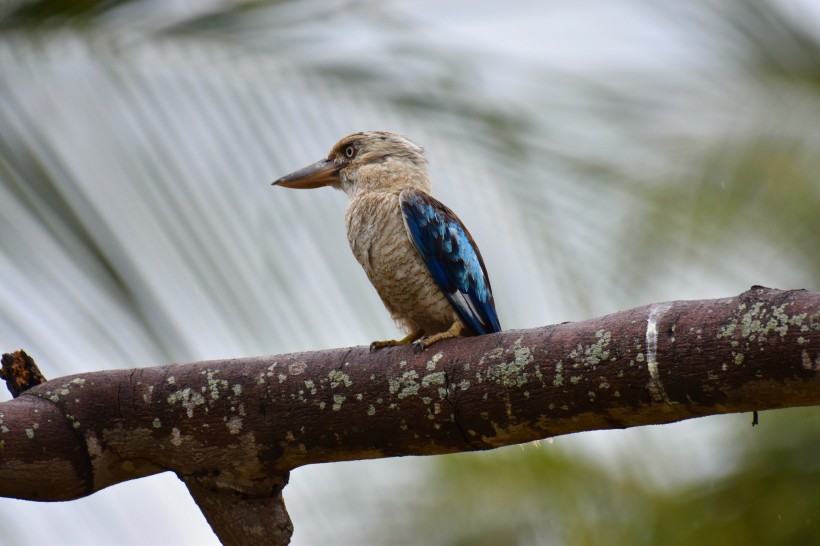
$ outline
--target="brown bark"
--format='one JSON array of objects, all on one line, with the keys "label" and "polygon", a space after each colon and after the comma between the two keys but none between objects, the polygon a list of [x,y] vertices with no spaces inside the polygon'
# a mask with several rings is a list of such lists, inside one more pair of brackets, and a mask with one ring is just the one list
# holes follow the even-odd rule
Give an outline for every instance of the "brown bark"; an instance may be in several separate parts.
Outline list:
[{"label": "brown bark", "polygon": [[292,530],[280,496],[290,469],[310,463],[407,455],[426,455],[486,449],[579,431],[671,422],[705,415],[820,404],[820,292],[768,290],[757,286],[736,298],[654,304],[582,322],[440,342],[419,355],[410,348],[386,348],[372,353],[361,348],[85,373],[51,380],[23,392],[17,399],[0,404],[0,495],[33,500],[64,500],[85,496],[115,483],[169,470],[181,477],[222,541],[227,544],[285,544]]}]

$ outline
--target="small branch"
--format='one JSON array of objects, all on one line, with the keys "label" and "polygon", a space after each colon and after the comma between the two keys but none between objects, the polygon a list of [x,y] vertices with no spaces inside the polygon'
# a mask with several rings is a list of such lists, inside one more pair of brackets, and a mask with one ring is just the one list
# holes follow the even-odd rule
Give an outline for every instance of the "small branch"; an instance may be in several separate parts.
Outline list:
[{"label": "small branch", "polygon": [[374,352],[358,348],[79,374],[47,381],[0,405],[0,495],[35,500],[64,500],[83,496],[122,481],[170,470],[182,479],[225,544],[255,544],[258,530],[264,528],[269,542],[284,544],[292,531],[280,497],[290,469],[317,462],[481,450],[580,431],[665,423],[706,415],[820,404],[820,292],[772,290],[756,287],[738,297],[654,304],[582,322],[440,342],[419,355],[410,348],[387,348]]},{"label": "small branch", "polygon": [[214,531],[223,544],[233,544],[249,546],[287,545],[293,532],[292,523],[287,513],[281,491],[287,482],[287,472],[283,480],[279,480],[267,493],[259,495],[251,495],[220,486],[208,478],[189,476],[183,478],[189,491]]},{"label": "small branch", "polygon": [[0,379],[5,380],[8,388],[13,398],[16,398],[19,394],[32,387],[45,382],[46,380],[34,361],[24,350],[19,350],[12,353],[6,353],[2,355],[2,367],[0,367]]}]

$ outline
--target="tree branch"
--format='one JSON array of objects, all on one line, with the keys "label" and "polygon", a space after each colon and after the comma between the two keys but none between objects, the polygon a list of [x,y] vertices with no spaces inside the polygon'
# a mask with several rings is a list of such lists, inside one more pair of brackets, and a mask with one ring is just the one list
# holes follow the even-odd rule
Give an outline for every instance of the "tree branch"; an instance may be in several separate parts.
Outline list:
[{"label": "tree branch", "polygon": [[442,342],[417,355],[409,347],[374,351],[358,348],[77,374],[45,382],[0,405],[0,495],[33,500],[64,500],[82,497],[116,483],[169,470],[181,477],[222,541],[227,544],[287,544],[292,528],[280,497],[290,469],[310,463],[407,455],[427,455],[486,449],[575,432],[671,422],[705,415],[820,404],[820,293],[753,288],[739,297],[654,304],[586,321]]}]

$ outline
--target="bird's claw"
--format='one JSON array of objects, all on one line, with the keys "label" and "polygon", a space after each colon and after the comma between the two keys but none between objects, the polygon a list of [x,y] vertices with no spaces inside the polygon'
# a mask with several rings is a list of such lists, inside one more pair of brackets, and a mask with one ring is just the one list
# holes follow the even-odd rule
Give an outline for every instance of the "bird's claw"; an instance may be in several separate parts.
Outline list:
[{"label": "bird's claw", "polygon": [[421,342],[421,336],[423,336],[423,331],[419,330],[414,330],[408,334],[403,338],[396,340],[381,340],[373,341],[370,345],[370,353],[380,348],[386,347],[403,346]]},{"label": "bird's claw", "polygon": [[424,351],[426,347],[423,339],[420,339],[412,343],[413,350],[415,354],[418,354]]}]

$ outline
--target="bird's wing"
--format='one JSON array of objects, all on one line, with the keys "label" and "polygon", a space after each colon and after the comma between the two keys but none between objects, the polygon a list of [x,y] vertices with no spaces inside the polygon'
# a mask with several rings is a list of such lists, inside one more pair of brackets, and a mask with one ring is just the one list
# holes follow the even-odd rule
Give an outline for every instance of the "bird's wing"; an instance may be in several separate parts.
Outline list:
[{"label": "bird's wing", "polygon": [[451,210],[428,194],[418,189],[406,188],[400,193],[400,202],[408,234],[433,277],[470,331],[475,335],[501,331],[488,276],[478,248],[464,225]]}]

